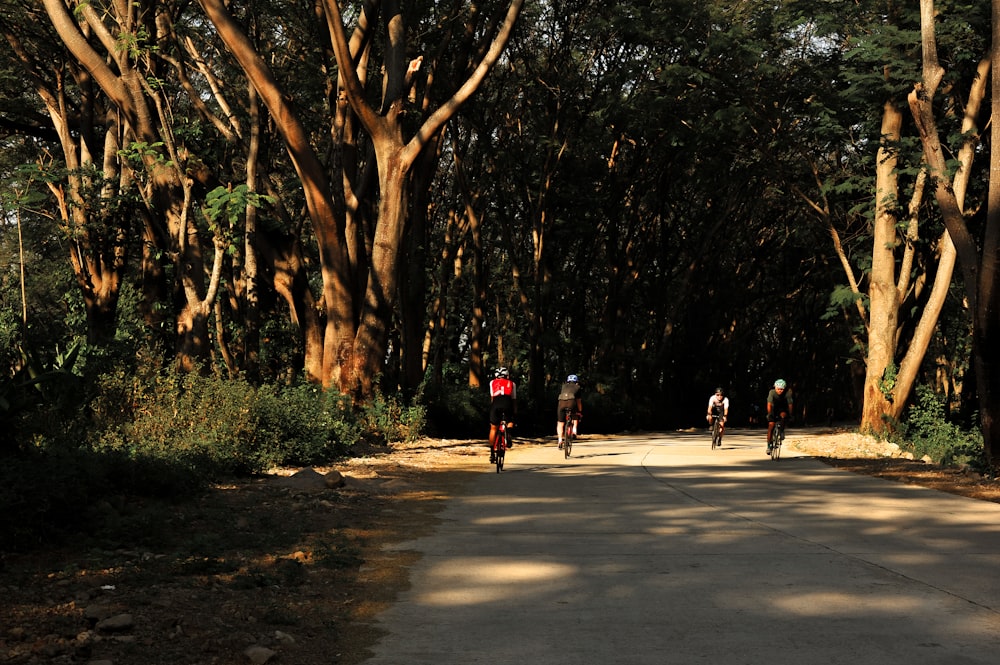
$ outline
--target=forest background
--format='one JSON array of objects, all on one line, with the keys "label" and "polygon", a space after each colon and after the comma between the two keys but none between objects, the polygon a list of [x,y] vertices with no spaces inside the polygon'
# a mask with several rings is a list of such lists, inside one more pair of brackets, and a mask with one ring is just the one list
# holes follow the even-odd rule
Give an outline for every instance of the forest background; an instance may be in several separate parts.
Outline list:
[{"label": "forest background", "polygon": [[[921,447],[938,459],[993,468],[997,453],[1000,183],[987,129],[996,110],[996,8],[976,1],[708,0],[401,2],[162,0],[0,0],[0,206],[0,452],[7,461],[0,491],[7,528],[31,532],[108,492],[175,493],[212,478],[344,455],[358,439],[390,440],[421,435],[483,437],[492,371],[508,366],[519,386],[519,425],[528,434],[554,430],[555,392],[569,372],[583,377],[588,431],[679,428],[702,424],[706,399],[718,385],[728,392],[736,425],[750,421],[777,377],[792,385],[798,422],[840,421]],[[38,501],[35,478],[56,472],[60,494]]]}]

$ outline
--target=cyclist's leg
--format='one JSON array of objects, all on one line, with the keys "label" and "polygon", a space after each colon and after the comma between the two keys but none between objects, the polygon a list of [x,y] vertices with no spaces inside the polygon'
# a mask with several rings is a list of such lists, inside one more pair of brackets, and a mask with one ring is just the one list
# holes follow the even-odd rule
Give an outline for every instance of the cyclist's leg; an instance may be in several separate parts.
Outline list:
[{"label": "cyclist's leg", "polygon": [[561,448],[565,438],[569,434],[566,430],[566,422],[565,409],[572,404],[566,400],[559,400],[557,403],[557,437],[560,448]]},{"label": "cyclist's leg", "polygon": [[496,403],[492,403],[489,415],[490,427],[489,445],[490,451],[490,461],[491,463],[495,461],[496,442],[498,434],[499,425],[502,414]]}]

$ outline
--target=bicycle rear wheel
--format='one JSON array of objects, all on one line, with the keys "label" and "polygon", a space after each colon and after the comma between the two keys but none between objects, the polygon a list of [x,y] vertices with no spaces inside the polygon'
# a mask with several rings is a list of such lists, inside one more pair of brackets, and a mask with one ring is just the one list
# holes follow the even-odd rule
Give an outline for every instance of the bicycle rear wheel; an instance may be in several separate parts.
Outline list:
[{"label": "bicycle rear wheel", "polygon": [[573,430],[573,423],[572,412],[568,409],[564,411],[564,425],[563,429],[564,439],[564,458],[569,458],[571,455],[572,443],[575,436]]},{"label": "bicycle rear wheel", "polygon": [[502,471],[504,465],[505,457],[505,450],[506,448],[505,443],[502,439],[498,444],[496,449],[495,458],[496,472],[499,473]]}]

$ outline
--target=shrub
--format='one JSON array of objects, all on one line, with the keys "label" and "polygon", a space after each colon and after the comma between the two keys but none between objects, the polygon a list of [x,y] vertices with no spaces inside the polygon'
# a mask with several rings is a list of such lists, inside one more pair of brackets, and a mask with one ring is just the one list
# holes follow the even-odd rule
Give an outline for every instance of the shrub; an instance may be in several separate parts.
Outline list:
[{"label": "shrub", "polygon": [[[104,430],[97,445],[98,449],[125,453],[135,459],[146,457],[164,460],[209,479],[227,476],[259,473],[276,466],[321,463],[342,455],[360,435],[360,426],[344,396],[306,384],[291,386],[266,385],[258,388],[242,380],[165,371],[149,387],[137,381],[130,389],[122,386],[122,376],[109,376],[108,395],[131,402],[130,417],[120,420],[117,426]],[[94,411],[104,414],[108,423],[118,420],[121,414],[116,412],[113,418],[106,402],[114,400],[98,400]]]},{"label": "shrub", "polygon": [[271,385],[262,386],[257,392],[255,408],[257,447],[268,452],[265,466],[316,464],[342,456],[354,442],[360,438],[360,426],[351,409],[350,400],[336,391],[324,390],[312,383],[281,388]]},{"label": "shrub", "polygon": [[917,457],[929,456],[934,462],[950,466],[965,464],[979,467],[983,465],[984,448],[981,432],[974,430],[964,430],[946,419],[943,399],[928,386],[918,386],[916,390],[917,402],[910,406],[903,424],[902,437],[904,441],[901,447],[908,448]]},{"label": "shrub", "polygon": [[371,400],[360,408],[360,421],[364,434],[380,442],[409,441],[417,439],[424,430],[426,419],[426,409],[417,402],[407,406],[400,398],[391,398],[379,393]]},{"label": "shrub", "polygon": [[322,464],[347,454],[351,446],[365,435],[384,442],[417,438],[424,427],[424,408],[380,395],[368,405],[356,411],[347,397],[311,384],[255,386],[243,380],[176,371],[153,363],[140,363],[135,367],[113,366],[81,390],[71,411],[64,402],[32,405],[7,420],[15,425],[9,435],[20,444],[0,447],[0,532],[15,536],[9,543],[42,542],[54,532],[89,530],[91,518],[113,520],[120,511],[101,511],[100,506],[125,497],[171,498],[190,495],[212,481],[264,472],[276,466]]}]

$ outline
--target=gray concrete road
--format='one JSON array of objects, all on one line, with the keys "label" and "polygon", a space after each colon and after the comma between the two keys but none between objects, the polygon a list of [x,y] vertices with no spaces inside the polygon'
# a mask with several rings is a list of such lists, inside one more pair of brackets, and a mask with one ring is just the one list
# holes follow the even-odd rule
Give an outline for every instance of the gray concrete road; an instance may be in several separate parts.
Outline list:
[{"label": "gray concrete road", "polygon": [[411,573],[411,587],[377,621],[384,632],[368,665],[594,665],[617,664],[865,665],[994,664],[1000,662],[1000,506],[844,472],[790,452],[776,463],[764,455],[761,432],[732,431],[721,450],[712,451],[706,434],[637,435],[579,441],[569,462],[552,444],[515,446],[501,475],[483,461],[481,474],[441,512],[442,522],[432,535],[395,546],[423,553]]}]

